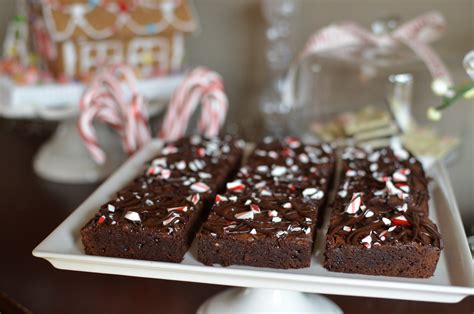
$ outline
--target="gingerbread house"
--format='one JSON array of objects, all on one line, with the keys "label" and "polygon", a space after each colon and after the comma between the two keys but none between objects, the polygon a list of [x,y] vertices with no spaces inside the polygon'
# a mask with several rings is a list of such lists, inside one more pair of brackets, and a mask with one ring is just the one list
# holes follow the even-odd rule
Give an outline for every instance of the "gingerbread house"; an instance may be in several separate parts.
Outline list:
[{"label": "gingerbread house", "polygon": [[103,64],[125,62],[133,66],[140,77],[147,77],[166,74],[179,69],[182,63],[184,51],[184,36],[196,29],[197,25],[189,4],[186,0],[32,0],[28,2],[30,31],[33,48],[47,64],[48,68],[55,76],[76,79],[86,79]]}]

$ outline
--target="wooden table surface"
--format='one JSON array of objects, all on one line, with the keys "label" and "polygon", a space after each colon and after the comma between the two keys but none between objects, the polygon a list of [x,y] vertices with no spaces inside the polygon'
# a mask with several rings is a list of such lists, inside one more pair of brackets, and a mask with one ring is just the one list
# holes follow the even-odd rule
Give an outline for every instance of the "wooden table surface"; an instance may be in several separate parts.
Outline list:
[{"label": "wooden table surface", "polygon": [[[1,265],[0,270],[0,290],[36,313],[194,313],[200,304],[214,294],[226,288],[222,286],[97,274],[57,270],[46,261],[32,256],[30,251],[59,224],[95,189],[97,185],[65,185],[45,181],[35,175],[32,169],[32,158],[39,147],[47,138],[48,134],[28,134],[17,127],[12,128],[11,123],[1,120],[0,125],[0,144],[2,148],[0,156],[0,211],[2,224],[0,230]],[[474,298],[470,297],[457,304],[448,304],[337,296],[328,296],[334,301],[347,313],[474,313]]]}]

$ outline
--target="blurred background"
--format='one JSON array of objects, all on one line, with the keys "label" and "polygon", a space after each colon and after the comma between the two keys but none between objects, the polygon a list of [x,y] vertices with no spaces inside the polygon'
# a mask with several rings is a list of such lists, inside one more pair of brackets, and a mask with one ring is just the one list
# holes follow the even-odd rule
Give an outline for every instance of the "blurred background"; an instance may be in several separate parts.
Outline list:
[{"label": "blurred background", "polygon": [[[186,63],[193,65],[203,65],[213,69],[222,74],[231,104],[228,125],[228,129],[238,132],[246,138],[251,139],[260,132],[261,123],[259,116],[258,98],[261,90],[265,85],[266,75],[265,52],[266,47],[265,36],[266,25],[262,13],[260,1],[252,0],[226,1],[210,0],[195,0],[194,5],[200,20],[200,30],[192,35],[186,42]],[[466,80],[466,75],[462,65],[462,57],[473,48],[474,38],[474,0],[401,0],[397,1],[381,0],[300,0],[291,22],[291,32],[288,40],[293,53],[300,51],[308,37],[316,30],[335,21],[344,20],[351,20],[370,28],[371,23],[377,18],[389,15],[397,15],[404,21],[431,10],[438,10],[446,17],[448,28],[447,33],[432,45],[446,62],[452,73],[456,82]],[[462,100],[458,105],[448,109],[447,113],[438,126],[443,132],[461,137],[462,144],[455,161],[450,163],[449,168],[458,202],[462,212],[464,224],[471,225],[474,221],[474,125],[472,121],[474,117],[474,106],[471,100]],[[425,112],[427,107],[437,105],[439,101],[430,90],[430,79],[428,71],[420,71],[414,85],[414,111]],[[2,0],[0,14],[0,37],[3,38],[7,24],[15,15],[15,0]]]},{"label": "blurred background", "polygon": [[[267,76],[265,62],[265,20],[262,15],[261,4],[259,0],[220,1],[216,0],[195,0],[194,4],[200,20],[200,30],[192,35],[186,42],[186,63],[193,65],[205,65],[222,74],[230,100],[229,127],[232,131],[237,131],[246,137],[251,137],[261,125],[259,121],[258,95],[265,84]],[[404,21],[430,10],[438,10],[446,17],[448,28],[447,33],[433,45],[446,62],[452,73],[456,82],[467,79],[462,66],[462,57],[473,48],[474,38],[474,0],[401,0],[397,1],[383,0],[361,0],[357,1],[341,0],[300,0],[291,22],[291,33],[288,40],[294,53],[300,51],[309,35],[319,28],[339,20],[352,20],[368,27],[377,18],[389,15],[397,15]],[[474,106],[468,104],[469,100],[463,100],[459,105],[448,109],[438,126],[444,134],[453,134],[461,137],[462,142],[461,149],[454,162],[450,164],[449,169],[465,225],[474,221],[474,122]],[[430,88],[430,78],[427,71],[420,71],[414,86],[414,102],[413,109],[420,117],[427,107],[439,104],[439,100],[432,95]],[[0,4],[0,38],[4,36],[7,24],[15,15],[15,0],[2,0]]]}]

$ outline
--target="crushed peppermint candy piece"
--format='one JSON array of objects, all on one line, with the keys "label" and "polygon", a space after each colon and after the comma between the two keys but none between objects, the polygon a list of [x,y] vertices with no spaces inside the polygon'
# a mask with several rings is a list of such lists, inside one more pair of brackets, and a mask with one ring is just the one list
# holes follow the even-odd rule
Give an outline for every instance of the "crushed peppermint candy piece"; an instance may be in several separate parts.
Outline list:
[{"label": "crushed peppermint candy piece", "polygon": [[286,143],[289,147],[294,149],[299,147],[301,144],[301,143],[297,138],[291,137],[286,137],[285,140]]},{"label": "crushed peppermint candy piece", "polygon": [[197,153],[199,157],[204,157],[206,154],[206,150],[202,147],[201,147],[197,149]]},{"label": "crushed peppermint candy piece", "polygon": [[240,192],[244,190],[245,189],[245,185],[240,182],[242,181],[238,180],[235,180],[237,181],[230,182],[226,184],[226,186],[229,191],[236,192]]},{"label": "crushed peppermint candy piece", "polygon": [[288,209],[292,208],[292,204],[289,202],[285,203],[281,206],[284,208]]},{"label": "crushed peppermint candy piece", "polygon": [[367,157],[368,161],[373,162],[371,163],[378,161],[378,160],[380,157],[380,152],[378,151],[376,151],[372,153]]},{"label": "crushed peppermint candy piece", "polygon": [[411,172],[409,172],[409,169],[399,169],[400,170],[395,171],[392,176],[394,181],[397,182],[405,182],[408,180],[407,175]]},{"label": "crushed peppermint candy piece", "polygon": [[285,174],[287,170],[286,167],[278,166],[274,166],[274,167],[271,172],[271,175],[275,177],[281,176]]},{"label": "crushed peppermint candy piece", "polygon": [[365,212],[364,215],[366,218],[370,218],[370,217],[374,216],[374,212],[370,210],[369,210]]},{"label": "crushed peppermint candy piece", "polygon": [[371,172],[374,172],[378,170],[378,164],[376,163],[371,163],[369,168]]},{"label": "crushed peppermint candy piece", "polygon": [[386,230],[389,232],[391,232],[397,228],[397,226],[393,226],[389,228]]},{"label": "crushed peppermint candy piece", "polygon": [[219,194],[217,194],[215,198],[215,202],[218,206],[219,204],[219,203],[224,201],[224,202],[228,201],[227,197],[223,196]]},{"label": "crushed peppermint candy piece", "polygon": [[178,152],[178,148],[172,145],[169,145],[167,146],[162,149],[162,153],[163,155],[167,155],[171,154],[176,153]]},{"label": "crushed peppermint candy piece", "polygon": [[260,192],[260,196],[272,196],[272,194],[270,190],[266,189],[262,189]]},{"label": "crushed peppermint candy piece", "polygon": [[272,218],[272,222],[273,222],[277,223],[282,221],[282,219],[280,217],[276,216]]},{"label": "crushed peppermint candy piece", "polygon": [[254,185],[256,189],[260,189],[264,187],[264,185],[265,187],[267,183],[264,181],[260,181],[260,182]]},{"label": "crushed peppermint candy piece", "polygon": [[235,218],[238,219],[244,220],[247,219],[253,219],[254,217],[254,212],[252,211],[247,211],[245,212],[241,212],[234,215]]},{"label": "crushed peppermint candy piece", "polygon": [[391,219],[391,222],[395,225],[399,226],[402,225],[406,226],[410,226],[411,224],[406,218],[404,215],[400,215]]},{"label": "crushed peppermint candy piece", "polygon": [[303,153],[298,156],[299,161],[305,164],[307,164],[309,161],[309,157],[305,154]]},{"label": "crushed peppermint candy piece", "polygon": [[147,169],[147,175],[155,175],[161,172],[162,168],[158,166],[152,166]]},{"label": "crushed peppermint candy piece", "polygon": [[105,220],[106,218],[107,217],[103,215],[101,216],[100,216],[97,222],[98,225],[102,224]]},{"label": "crushed peppermint candy piece", "polygon": [[175,165],[178,170],[184,170],[186,167],[186,162],[184,161],[180,161],[175,164]]},{"label": "crushed peppermint candy piece", "polygon": [[269,169],[268,166],[264,165],[261,165],[259,166],[255,169],[259,172],[264,172],[262,173],[268,172]]},{"label": "crushed peppermint candy piece", "polygon": [[246,206],[250,205],[252,201],[249,199],[245,201],[244,205]]},{"label": "crushed peppermint candy piece", "polygon": [[383,217],[382,220],[382,221],[386,226],[390,226],[391,224],[391,220],[387,218]]},{"label": "crushed peppermint candy piece", "polygon": [[400,212],[406,212],[408,209],[408,205],[409,204],[405,203],[401,206],[396,206],[396,210]]},{"label": "crushed peppermint candy piece", "polygon": [[272,210],[268,212],[268,216],[273,217],[274,217],[278,216],[278,212],[276,210]]},{"label": "crushed peppermint candy piece", "polygon": [[279,238],[289,233],[286,231],[285,231],[280,230],[276,232],[276,236]]},{"label": "crushed peppermint candy piece", "polygon": [[255,228],[253,228],[249,233],[254,235],[258,233],[257,232]]},{"label": "crushed peppermint candy piece", "polygon": [[352,228],[349,226],[345,226],[341,229],[344,229],[342,230],[348,232],[352,231]]},{"label": "crushed peppermint candy piece", "polygon": [[131,221],[136,222],[140,222],[141,220],[140,216],[137,212],[133,211],[127,211],[123,217]]},{"label": "crushed peppermint candy piece", "polygon": [[167,208],[167,211],[170,212],[175,212],[177,211],[186,212],[188,211],[188,207],[186,206],[181,206],[179,207]]},{"label": "crushed peppermint candy piece", "polygon": [[366,248],[370,249],[372,245],[372,239],[371,234],[373,232],[370,232],[370,234],[365,237],[361,240],[361,244],[363,244]]},{"label": "crushed peppermint candy piece", "polygon": [[157,158],[153,160],[152,160],[151,164],[155,166],[157,166],[166,167],[167,163],[166,158],[162,157],[161,158]]},{"label": "crushed peppermint candy piece", "polygon": [[171,171],[168,169],[162,169],[160,175],[160,176],[162,179],[166,179],[170,178],[171,174]]},{"label": "crushed peppermint candy piece", "polygon": [[259,206],[255,204],[251,204],[250,207],[252,212],[257,213],[261,213],[261,210]]},{"label": "crushed peppermint candy piece", "polygon": [[107,207],[108,211],[113,212],[115,212],[115,208],[116,209],[114,205],[110,204],[109,203]]},{"label": "crushed peppermint candy piece", "polygon": [[230,201],[235,202],[236,202],[238,198],[236,197],[238,196],[230,196],[229,199]]},{"label": "crushed peppermint candy piece", "polygon": [[357,171],[350,169],[346,171],[345,175],[348,177],[353,177],[357,175]]},{"label": "crushed peppermint candy piece", "polygon": [[[174,219],[180,216],[177,213],[173,212],[163,221],[163,225],[165,226],[169,224],[174,220],[176,220]],[[179,221],[177,220],[173,223],[177,223]]]},{"label": "crushed peppermint candy piece", "polygon": [[324,197],[324,193],[323,191],[316,188],[306,188],[302,193],[304,197],[309,197],[312,199],[320,200]]},{"label": "crushed peppermint candy piece", "polygon": [[148,206],[153,206],[154,204],[154,202],[152,200],[148,199],[146,199],[145,204]]},{"label": "crushed peppermint candy piece", "polygon": [[338,193],[339,197],[344,198],[347,196],[348,192],[347,190],[340,190]]},{"label": "crushed peppermint candy piece", "polygon": [[190,186],[191,190],[198,193],[204,193],[210,190],[210,187],[206,184],[202,182],[196,182]]},{"label": "crushed peppermint candy piece", "polygon": [[345,210],[346,213],[351,214],[356,214],[358,211],[362,203],[362,193],[353,193],[350,203],[347,206]]},{"label": "crushed peppermint candy piece", "polygon": [[304,233],[306,234],[310,234],[311,230],[311,227],[306,227],[308,228],[304,228]]},{"label": "crushed peppermint candy piece", "polygon": [[278,157],[278,153],[274,151],[269,151],[268,154],[269,157],[275,159],[279,158]]},{"label": "crushed peppermint candy piece", "polygon": [[204,172],[199,172],[198,175],[201,179],[207,179],[212,178],[212,175],[210,173]]},{"label": "crushed peppermint candy piece", "polygon": [[190,201],[195,205],[197,205],[199,203],[200,199],[200,195],[198,194],[194,194],[193,196],[192,194]]}]

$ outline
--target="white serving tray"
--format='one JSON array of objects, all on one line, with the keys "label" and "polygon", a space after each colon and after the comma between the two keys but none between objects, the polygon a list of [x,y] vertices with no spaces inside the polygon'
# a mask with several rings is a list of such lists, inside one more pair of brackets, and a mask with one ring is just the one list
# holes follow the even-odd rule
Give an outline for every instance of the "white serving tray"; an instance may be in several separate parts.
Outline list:
[{"label": "white serving tray", "polygon": [[33,251],[34,256],[46,259],[56,268],[71,270],[173,280],[258,288],[278,289],[317,293],[371,297],[455,303],[469,295],[474,295],[474,282],[471,256],[459,213],[447,173],[441,164],[435,164],[430,174],[434,179],[431,189],[430,217],[437,223],[444,240],[444,247],[434,277],[427,279],[416,279],[337,273],[327,271],[322,265],[325,230],[319,230],[314,256],[310,268],[295,270],[281,270],[240,266],[223,267],[219,266],[205,266],[196,260],[194,244],[180,264],[93,256],[85,255],[80,238],[80,229],[95,213],[98,207],[110,199],[118,189],[131,180],[142,168],[143,163],[153,157],[162,145],[157,139],[145,147],[127,162],[103,184],[76,210],[39,245]]}]

